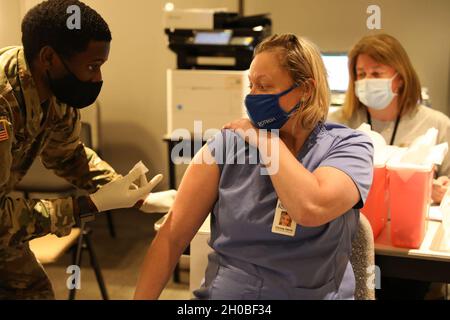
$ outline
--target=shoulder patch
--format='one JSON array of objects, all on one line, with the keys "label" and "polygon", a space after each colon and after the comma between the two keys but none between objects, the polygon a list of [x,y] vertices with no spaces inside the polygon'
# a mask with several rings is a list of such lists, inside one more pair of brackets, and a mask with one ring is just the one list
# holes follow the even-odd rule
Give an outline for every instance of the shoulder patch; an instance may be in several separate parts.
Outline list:
[{"label": "shoulder patch", "polygon": [[6,119],[0,119],[0,142],[3,141],[5,141],[9,139],[9,135],[7,129],[7,125],[8,123]]}]

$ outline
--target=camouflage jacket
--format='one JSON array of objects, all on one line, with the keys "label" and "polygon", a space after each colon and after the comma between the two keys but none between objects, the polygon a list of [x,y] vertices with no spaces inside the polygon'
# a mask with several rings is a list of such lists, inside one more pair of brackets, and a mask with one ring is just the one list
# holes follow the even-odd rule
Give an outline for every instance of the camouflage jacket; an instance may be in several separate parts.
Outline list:
[{"label": "camouflage jacket", "polygon": [[8,285],[7,264],[20,257],[25,250],[19,249],[30,240],[51,233],[61,236],[68,235],[75,222],[72,205],[72,197],[53,200],[13,198],[8,195],[26,173],[37,156],[39,156],[45,167],[52,170],[57,174],[79,188],[92,192],[104,184],[116,179],[119,175],[93,151],[80,142],[81,123],[79,110],[58,102],[55,98],[50,99],[46,113],[42,107],[35,84],[26,61],[22,47],[8,47],[0,50],[0,297],[1,288]]}]

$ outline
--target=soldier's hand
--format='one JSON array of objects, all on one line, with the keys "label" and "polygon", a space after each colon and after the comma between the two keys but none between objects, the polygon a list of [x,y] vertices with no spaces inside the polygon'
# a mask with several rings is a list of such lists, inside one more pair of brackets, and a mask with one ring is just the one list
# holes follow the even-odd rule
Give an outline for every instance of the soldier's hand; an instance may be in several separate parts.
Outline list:
[{"label": "soldier's hand", "polygon": [[155,186],[161,181],[163,176],[159,174],[152,178],[150,182],[139,186],[139,188],[133,188],[134,182],[143,174],[138,170],[132,170],[129,174],[105,185],[96,192],[90,195],[90,198],[97,208],[99,212],[121,208],[129,208],[135,206],[139,201],[143,201]]}]

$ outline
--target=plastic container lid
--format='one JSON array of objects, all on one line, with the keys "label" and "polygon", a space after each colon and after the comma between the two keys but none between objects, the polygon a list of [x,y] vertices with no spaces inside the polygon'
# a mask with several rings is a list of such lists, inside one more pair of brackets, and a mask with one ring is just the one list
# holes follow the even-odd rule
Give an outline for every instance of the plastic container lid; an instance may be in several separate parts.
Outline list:
[{"label": "plastic container lid", "polygon": [[433,164],[431,163],[420,165],[411,163],[407,163],[401,162],[402,156],[406,153],[407,149],[408,148],[397,148],[397,149],[387,163],[386,166],[388,170],[403,171],[427,172],[430,172],[433,168]]}]

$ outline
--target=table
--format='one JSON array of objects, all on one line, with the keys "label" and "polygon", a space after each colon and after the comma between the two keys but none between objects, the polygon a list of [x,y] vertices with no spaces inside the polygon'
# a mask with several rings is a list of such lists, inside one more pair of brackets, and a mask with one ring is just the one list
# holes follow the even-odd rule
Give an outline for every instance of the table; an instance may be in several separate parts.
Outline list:
[{"label": "table", "polygon": [[449,244],[443,241],[444,232],[441,221],[427,220],[427,230],[423,241],[420,248],[414,249],[401,248],[392,246],[390,238],[390,223],[389,221],[380,235],[375,241],[375,258],[376,264],[380,269],[382,275],[384,276],[424,281],[450,283],[450,251]]}]

